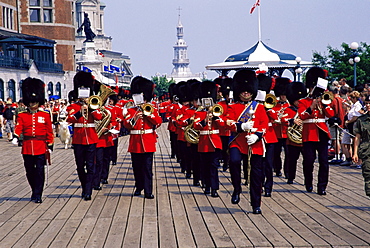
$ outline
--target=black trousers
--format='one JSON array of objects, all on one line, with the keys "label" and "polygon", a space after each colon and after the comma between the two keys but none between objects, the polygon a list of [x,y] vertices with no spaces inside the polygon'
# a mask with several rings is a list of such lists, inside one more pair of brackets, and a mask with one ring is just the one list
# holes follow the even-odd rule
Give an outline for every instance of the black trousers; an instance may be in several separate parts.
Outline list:
[{"label": "black trousers", "polygon": [[44,167],[46,163],[45,154],[37,155],[25,155],[24,153],[23,157],[24,161],[24,165],[26,172],[26,176],[32,191],[32,197],[42,197],[42,195],[44,184],[45,178]]},{"label": "black trousers", "polygon": [[144,190],[145,195],[146,194],[152,194],[153,186],[153,174],[152,170],[153,164],[153,159],[154,153],[131,153],[132,164],[134,173],[135,183],[136,190],[140,190],[138,191]]},{"label": "black trousers", "polygon": [[275,143],[270,143],[266,144],[266,151],[264,159],[263,157],[264,171],[264,179],[263,177],[265,191],[270,193],[272,192],[273,184],[273,175],[274,155],[274,151]]},{"label": "black trousers", "polygon": [[175,157],[179,158],[178,156],[178,152],[177,145],[178,147],[177,134],[175,132],[169,131],[170,135],[170,139],[171,151],[171,156],[177,156]]},{"label": "black trousers", "polygon": [[[256,155],[252,154],[250,157],[251,170],[250,181],[250,189],[251,205],[253,208],[260,207],[261,203],[262,181],[264,171],[262,159],[262,155]],[[230,153],[230,161],[229,165],[232,183],[235,193],[241,193],[242,190],[241,185],[241,161],[248,161],[248,155],[242,154],[238,148],[234,147],[229,149]]]},{"label": "black trousers", "polygon": [[294,180],[296,176],[297,162],[301,153],[303,152],[303,147],[299,146],[287,145],[288,155],[289,153],[288,162],[288,180],[292,181]]},{"label": "black trousers", "polygon": [[82,193],[87,195],[91,195],[92,193],[92,186],[95,170],[96,145],[96,144],[87,145],[75,144],[74,145],[74,152],[77,169],[78,176],[81,183],[82,189]]},{"label": "black trousers", "polygon": [[190,148],[191,156],[190,154],[190,159],[191,169],[193,173],[193,183],[197,183],[203,178],[202,175],[202,164],[200,160],[200,154],[198,151],[198,145],[196,144],[191,144]]},{"label": "black trousers", "polygon": [[177,154],[181,160],[180,164],[181,168],[181,172],[185,172],[191,168],[191,160],[190,158],[191,154],[191,150],[190,146],[187,146],[187,142],[178,140],[178,147],[177,145],[178,150],[178,154]]},{"label": "black trousers", "polygon": [[320,130],[319,133],[319,142],[303,142],[303,167],[305,186],[308,187],[312,187],[313,183],[313,178],[314,162],[316,158],[316,151],[318,154],[319,169],[318,172],[318,182],[317,187],[318,191],[325,190],[327,186],[328,182],[329,174],[328,151],[328,143],[329,139],[326,133]]},{"label": "black trousers", "polygon": [[221,157],[223,161],[223,168],[226,169],[228,168],[229,161],[228,146],[229,141],[230,137],[228,136],[219,136],[221,137],[222,145]]},{"label": "black trousers", "polygon": [[95,187],[100,186],[101,179],[103,179],[107,180],[108,178],[109,171],[110,159],[111,153],[114,148],[113,146],[109,147],[102,147],[96,148],[95,172],[94,175],[93,182],[92,186]]},{"label": "black trousers", "polygon": [[204,171],[204,181],[206,189],[218,190],[219,189],[219,185],[218,168],[219,151],[217,152],[203,152],[199,153],[200,155],[201,161],[203,165]]},{"label": "black trousers", "polygon": [[[286,138],[282,138],[284,139],[278,139],[278,141],[279,142],[275,143],[274,152],[274,171],[277,173],[281,172],[281,171],[283,167],[284,175],[286,178],[288,173],[287,166],[287,156],[286,142]],[[285,156],[283,164],[282,162],[281,155],[282,149],[283,148],[284,148]]]},{"label": "black trousers", "polygon": [[110,161],[108,162],[112,161],[114,163],[118,162],[117,161],[118,144],[118,138],[117,138],[113,140],[114,144],[114,145],[111,149]]}]

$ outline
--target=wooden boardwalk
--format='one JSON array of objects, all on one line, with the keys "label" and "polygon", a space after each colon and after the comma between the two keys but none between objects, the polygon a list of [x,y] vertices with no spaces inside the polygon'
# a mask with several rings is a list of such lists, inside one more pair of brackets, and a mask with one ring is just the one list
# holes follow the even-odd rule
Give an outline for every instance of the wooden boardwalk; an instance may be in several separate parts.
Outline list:
[{"label": "wooden boardwalk", "polygon": [[[80,185],[75,168],[74,158],[72,149],[64,150],[58,140],[52,157],[53,162],[49,172],[49,182],[44,191],[43,204],[30,203],[30,189],[26,180],[20,148],[11,144],[5,139],[0,140],[0,248],[17,247],[143,247],[326,247],[370,247],[370,199],[364,194],[363,181],[360,169],[330,165],[330,180],[326,196],[306,192],[303,185],[302,168],[300,163],[295,184],[286,184],[286,179],[274,177],[274,189],[271,198],[262,197],[262,215],[251,214],[248,189],[244,185],[240,203],[236,205],[231,204],[232,187],[228,172],[219,171],[220,181],[219,199],[204,194],[201,188],[192,186],[192,179],[186,179],[175,160],[169,158],[169,138],[165,123],[159,130],[158,150],[155,155],[154,176],[154,191],[155,199],[149,200],[139,197],[133,197],[134,182],[130,156],[127,152],[128,137],[121,137],[119,144],[119,159],[117,165],[111,167],[108,183],[101,191],[94,191],[92,201],[82,201]],[[315,169],[315,181],[318,174]]]}]

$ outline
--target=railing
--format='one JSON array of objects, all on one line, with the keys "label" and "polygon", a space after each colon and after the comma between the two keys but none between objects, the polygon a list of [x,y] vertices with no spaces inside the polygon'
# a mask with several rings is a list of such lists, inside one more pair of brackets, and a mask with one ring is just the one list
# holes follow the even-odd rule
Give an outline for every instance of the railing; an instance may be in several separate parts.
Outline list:
[{"label": "railing", "polygon": [[0,55],[0,67],[28,70],[32,64],[33,61],[36,65],[38,70],[43,72],[60,73],[64,73],[62,64],[59,64],[47,62],[36,61],[25,59],[15,57]]}]

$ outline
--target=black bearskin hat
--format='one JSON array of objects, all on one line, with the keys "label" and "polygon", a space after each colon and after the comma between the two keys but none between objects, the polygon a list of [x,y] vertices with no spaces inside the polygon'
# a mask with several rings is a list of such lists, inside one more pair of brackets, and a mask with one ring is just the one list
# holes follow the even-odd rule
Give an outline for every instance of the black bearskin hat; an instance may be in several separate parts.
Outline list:
[{"label": "black bearskin hat", "polygon": [[77,99],[77,95],[75,91],[73,90],[71,90],[68,94],[68,100],[70,104],[72,101],[76,101]]},{"label": "black bearskin hat", "polygon": [[233,91],[233,96],[235,101],[240,101],[240,99],[239,95],[243,92],[248,92],[252,94],[252,100],[256,97],[258,89],[258,81],[255,72],[251,70],[246,69],[243,69],[239,70],[234,74],[232,87]]},{"label": "black bearskin hat", "polygon": [[275,79],[275,85],[274,90],[275,96],[279,97],[281,95],[286,95],[286,90],[287,86],[291,83],[289,78],[281,77]]},{"label": "black bearskin hat", "polygon": [[307,71],[306,76],[305,82],[306,88],[310,89],[315,88],[313,87],[317,85],[317,81],[319,77],[324,79],[326,78],[326,74],[324,70],[322,68],[318,67],[312,67]]},{"label": "black bearskin hat", "polygon": [[179,100],[181,103],[190,101],[191,100],[189,94],[190,89],[187,82],[183,81],[182,81],[180,82],[179,82],[177,86],[178,86],[178,94]]},{"label": "black bearskin hat", "polygon": [[294,101],[304,98],[307,96],[307,90],[305,85],[301,82],[296,82],[296,81],[289,84],[288,85],[286,89],[286,95],[288,100],[291,105],[293,105]]},{"label": "black bearskin hat", "polygon": [[38,105],[43,105],[45,101],[45,89],[44,82],[39,79],[27,77],[23,82],[22,85],[22,89],[23,101],[26,106],[29,106],[30,103],[37,102],[40,104]]},{"label": "black bearskin hat", "polygon": [[78,98],[78,89],[81,88],[89,88],[90,90],[90,96],[93,95],[94,81],[94,79],[91,73],[89,72],[82,71],[78,71],[74,77],[73,80],[74,86],[74,90]]},{"label": "black bearskin hat", "polygon": [[177,101],[179,100],[178,95],[178,85],[175,83],[171,83],[168,88],[170,99],[172,101]]},{"label": "black bearskin hat", "polygon": [[149,102],[152,100],[154,91],[154,87],[155,87],[154,83],[150,80],[141,76],[136,76],[136,77],[132,79],[131,86],[131,95],[143,93],[144,100],[147,102]]},{"label": "black bearskin hat", "polygon": [[212,98],[214,103],[216,103],[217,97],[217,88],[216,84],[212,81],[208,80],[204,81],[203,81],[200,86],[200,98]]},{"label": "black bearskin hat", "polygon": [[265,93],[269,93],[272,85],[272,78],[264,74],[261,73],[257,75],[258,83],[258,90],[261,90],[267,92]]},{"label": "black bearskin hat", "polygon": [[190,100],[196,100],[200,99],[200,90],[201,82],[195,79],[191,79],[187,81],[189,88],[189,96]]},{"label": "black bearskin hat", "polygon": [[227,97],[232,89],[232,85],[233,79],[228,77],[224,78],[219,78],[221,77],[217,78],[214,81],[216,85],[220,85],[219,91],[222,93],[223,97]]}]

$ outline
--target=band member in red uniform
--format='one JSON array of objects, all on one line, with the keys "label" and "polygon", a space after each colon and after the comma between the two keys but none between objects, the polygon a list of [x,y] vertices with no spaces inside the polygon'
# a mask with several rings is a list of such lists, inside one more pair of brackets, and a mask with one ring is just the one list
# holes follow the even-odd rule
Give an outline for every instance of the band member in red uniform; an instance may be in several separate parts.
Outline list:
[{"label": "band member in red uniform", "polygon": [[286,108],[284,112],[287,115],[281,119],[282,123],[286,123],[289,127],[294,128],[295,132],[291,131],[290,132],[297,135],[292,140],[288,137],[286,144],[289,156],[287,161],[288,167],[288,177],[287,184],[293,184],[296,174],[297,163],[300,155],[303,149],[303,144],[298,142],[302,140],[298,138],[301,136],[301,131],[299,131],[302,127],[302,120],[298,116],[298,106],[299,100],[307,96],[307,91],[305,85],[301,82],[291,82],[287,87],[286,92],[287,98],[291,105],[287,108]]},{"label": "band member in red uniform", "polygon": [[[123,108],[118,104],[118,100],[117,95],[110,95],[108,101],[108,105],[105,107],[115,116],[114,125],[111,127],[115,127],[113,128],[119,132],[111,133],[113,137],[113,141],[114,145],[109,149],[110,151],[110,159],[108,160],[112,161],[112,165],[116,165],[117,163],[118,145],[119,137],[119,133],[121,129],[122,121],[124,119],[123,114]],[[104,183],[106,183],[105,180]],[[109,168],[109,163],[108,166]]]},{"label": "band member in red uniform", "polygon": [[[265,197],[271,197],[273,186],[273,178],[274,156],[274,148],[278,140],[275,133],[275,129],[273,127],[273,122],[277,119],[277,115],[275,111],[272,111],[273,104],[269,102],[275,99],[270,99],[272,96],[267,95],[267,104],[266,101],[266,96],[270,91],[272,84],[272,78],[263,73],[257,75],[258,81],[258,88],[259,88],[258,92],[264,92],[261,102],[265,106],[268,117],[269,118],[268,127],[264,136],[263,139],[265,143],[265,148],[266,150],[264,158],[263,156],[264,174],[264,179],[263,183],[265,191]],[[255,100],[258,100],[258,94],[257,96]]]},{"label": "band member in red uniform", "polygon": [[217,88],[215,83],[211,81],[203,81],[200,86],[200,97],[202,100],[209,100],[210,106],[203,109],[195,112],[193,128],[200,131],[198,149],[200,156],[203,169],[203,173],[205,189],[205,194],[211,193],[211,197],[219,197],[217,191],[219,188],[218,165],[219,165],[218,161],[222,147],[222,142],[219,133],[219,127],[224,126],[225,122],[220,118],[221,112],[215,108],[213,103],[216,102],[217,94]]},{"label": "band member in red uniform", "polygon": [[[136,76],[131,83],[131,90],[136,106],[128,109],[128,112],[123,123],[130,132],[129,146],[128,150],[131,154],[132,163],[135,181],[135,185],[136,189],[133,196],[137,196],[141,195],[141,191],[144,190],[144,197],[148,199],[154,199],[153,191],[153,156],[156,151],[157,134],[156,134],[155,129],[161,125],[162,120],[158,113],[158,110],[151,105],[146,106],[142,104],[150,102],[153,96],[154,86],[155,86],[153,82],[140,76]],[[151,106],[151,109],[147,110],[147,106]]]},{"label": "band member in red uniform", "polygon": [[48,150],[52,148],[54,138],[51,121],[49,113],[39,109],[40,106],[44,104],[45,96],[44,84],[40,79],[28,78],[23,81],[22,87],[23,101],[27,108],[27,110],[18,114],[15,130],[15,137],[12,142],[16,145],[21,134],[23,134],[23,141],[22,152],[27,179],[32,190],[31,200],[37,203],[42,203],[42,196],[44,183],[45,179],[44,168],[46,164],[46,154],[51,152]]},{"label": "band member in red uniform", "polygon": [[77,93],[77,97],[79,101],[71,105],[69,113],[67,118],[67,122],[73,123],[74,127],[73,141],[72,141],[77,169],[78,176],[81,183],[82,191],[82,198],[87,201],[91,200],[93,179],[94,175],[95,167],[96,145],[98,141],[98,136],[96,132],[94,120],[102,120],[102,115],[99,109],[95,110],[90,109],[86,103],[89,96],[98,94],[98,87],[94,87],[94,85],[98,86],[98,84],[94,84],[94,80],[92,74],[84,71],[78,71],[74,78],[74,92]]},{"label": "band member in red uniform", "polygon": [[171,152],[171,158],[177,158],[179,163],[179,159],[177,147],[177,136],[175,123],[176,121],[176,112],[180,107],[178,95],[177,90],[177,84],[173,83],[169,85],[169,90],[170,98],[172,102],[168,107],[166,113],[166,117],[169,123],[167,128],[169,131],[170,136]]},{"label": "band member in red uniform", "polygon": [[257,79],[254,71],[243,69],[236,72],[233,79],[233,94],[235,103],[231,106],[230,113],[228,114],[226,122],[232,132],[229,145],[230,157],[230,164],[229,164],[232,183],[234,188],[231,201],[234,205],[240,202],[241,184],[241,160],[250,162],[251,169],[250,178],[250,188],[251,204],[254,214],[261,214],[262,212],[260,207],[261,203],[262,181],[264,172],[262,158],[265,151],[262,139],[265,132],[268,126],[268,118],[264,106],[253,100],[256,97],[258,85]]},{"label": "band member in red uniform", "polygon": [[[232,102],[232,97],[231,99],[229,95],[231,90],[232,84],[232,78],[217,78],[213,81],[218,85],[220,85],[218,93],[219,99],[218,104],[222,106],[223,110],[224,110],[222,115],[221,118],[224,118],[229,111],[228,112],[229,107]],[[231,133],[225,126],[221,126],[219,127],[222,144],[221,158],[223,162],[223,171],[227,171],[227,170],[229,166],[229,162],[228,145]]]},{"label": "band member in red uniform", "polygon": [[326,123],[325,117],[330,118],[334,116],[334,112],[330,105],[326,105],[322,103],[320,95],[326,90],[316,86],[319,78],[325,78],[326,76],[325,71],[318,67],[312,67],[307,71],[306,78],[306,87],[310,89],[310,96],[300,100],[299,102],[298,109],[299,116],[303,122],[302,138],[303,144],[303,164],[305,187],[308,192],[312,192],[313,188],[313,176],[314,162],[316,158],[316,151],[318,154],[319,167],[318,176],[317,193],[320,195],[326,195],[326,189],[328,182],[329,173],[328,156],[328,142],[331,137],[330,134],[329,129]]},{"label": "band member in red uniform", "polygon": [[[286,152],[287,151],[286,146],[286,141],[287,137],[286,130],[287,132],[287,127],[286,123],[281,123],[281,118],[283,118],[284,112],[285,109],[291,105],[287,102],[286,93],[286,86],[290,83],[290,79],[281,77],[275,79],[276,83],[275,82],[274,92],[276,97],[279,97],[279,100],[275,107],[270,111],[274,112],[278,116],[273,125],[276,135],[278,139],[278,143],[275,144],[274,149],[274,171],[278,177],[282,175],[281,171],[283,168],[285,178],[287,178],[287,158],[288,156]],[[284,146],[284,161],[282,164],[281,153]]]}]

